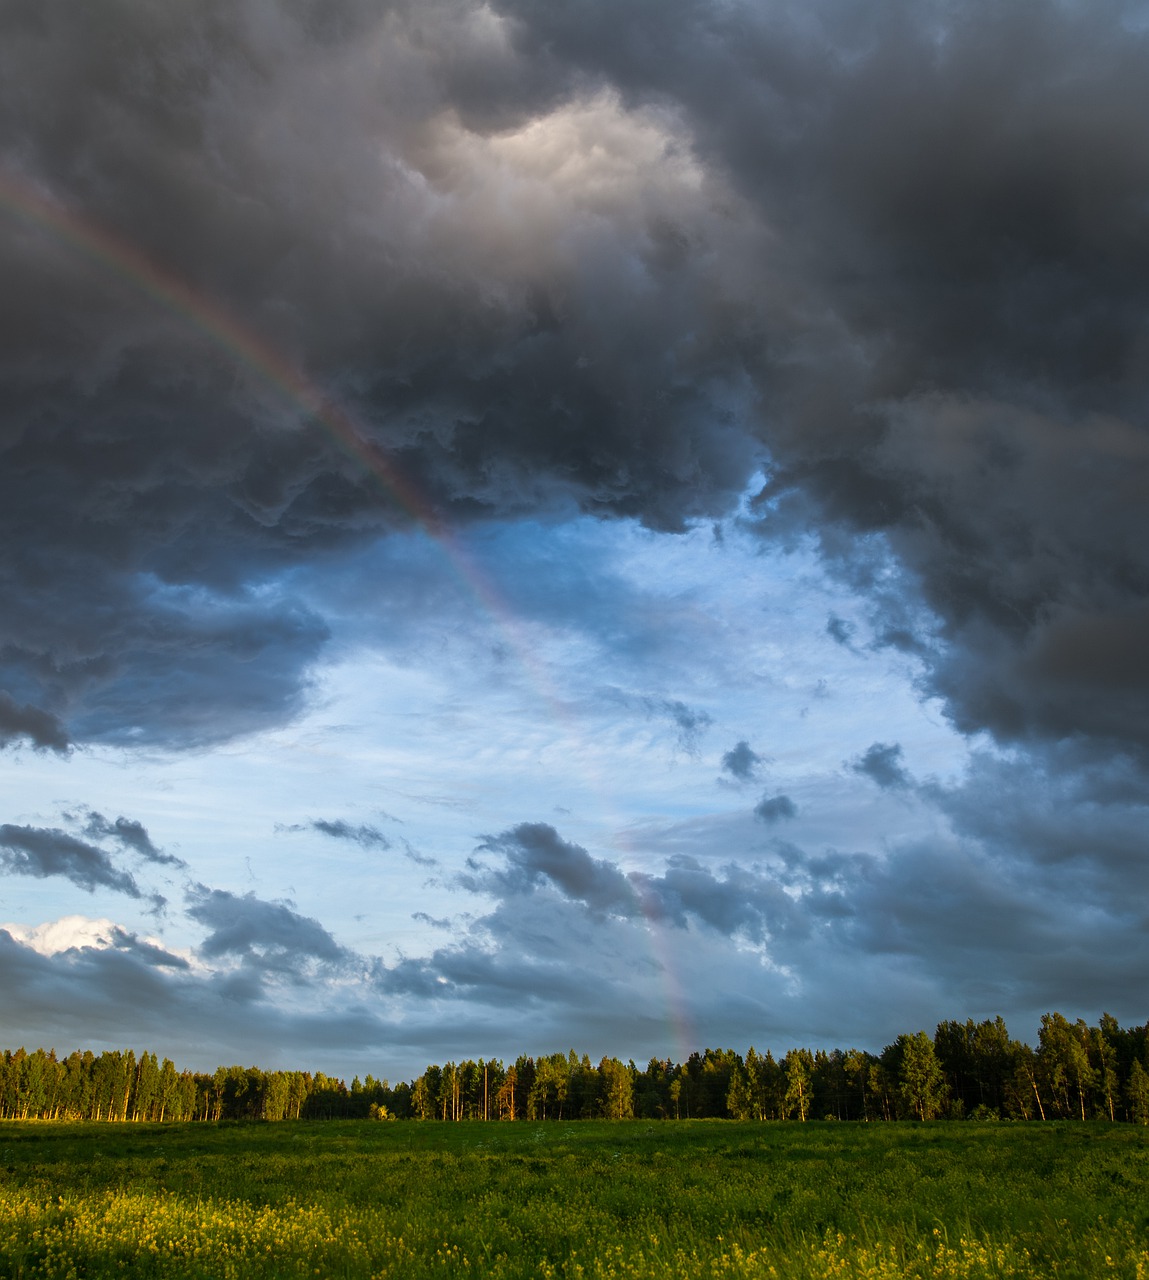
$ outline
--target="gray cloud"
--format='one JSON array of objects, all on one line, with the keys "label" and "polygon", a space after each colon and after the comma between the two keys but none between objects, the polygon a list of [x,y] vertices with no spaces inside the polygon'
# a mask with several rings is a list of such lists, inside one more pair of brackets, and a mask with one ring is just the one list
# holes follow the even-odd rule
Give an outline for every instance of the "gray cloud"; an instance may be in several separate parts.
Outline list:
[{"label": "gray cloud", "polygon": [[97,811],[87,810],[83,827],[85,834],[92,838],[112,838],[117,840],[122,847],[130,849],[148,861],[156,864],[182,867],[186,865],[181,858],[164,852],[155,845],[145,827],[137,820],[119,816],[114,821],[110,821]]},{"label": "gray cloud", "polygon": [[846,647],[851,647],[857,629],[855,624],[833,614],[827,621],[826,630],[827,634],[838,643]]},{"label": "gray cloud", "polygon": [[880,787],[887,790],[900,790],[910,787],[912,780],[902,764],[903,753],[900,744],[875,742],[858,758],[848,765],[854,772],[869,778]]},{"label": "gray cloud", "polygon": [[931,683],[960,727],[1018,740],[1086,733],[1144,744],[1147,720],[1142,680],[1128,660],[1140,647],[1147,573],[1141,490],[1148,454],[1139,406],[1146,387],[1138,304],[1149,276],[1146,228],[1146,37],[1134,4],[1045,6],[832,3],[764,9],[682,0],[667,21],[653,24],[643,6],[566,5],[561,14],[533,0],[504,0],[499,10],[517,16],[519,46],[561,77],[600,75],[639,101],[666,95],[682,107],[700,157],[723,172],[773,229],[771,261],[755,263],[774,300],[757,314],[760,339],[748,360],[771,418],[759,431],[775,462],[760,508],[763,535],[782,538],[811,527],[849,581],[865,577],[865,538],[878,539],[909,572],[902,588],[928,605],[941,629],[931,637],[905,616],[905,597],[872,581],[878,634],[928,657]]},{"label": "gray cloud", "polygon": [[[182,1049],[191,1063],[209,1067],[240,1043],[274,1063],[276,1052],[329,1055],[360,1070],[415,1072],[428,1060],[482,1051],[507,1056],[573,1044],[581,1051],[678,1054],[704,1041],[784,1049],[797,1042],[829,1046],[856,1043],[876,1050],[913,1021],[1005,1013],[1015,1034],[1031,1037],[1045,1008],[1095,1017],[1098,990],[1123,1021],[1136,1020],[1147,962],[1142,863],[1133,865],[1124,895],[1065,839],[1054,876],[1040,875],[1038,862],[1006,860],[1001,852],[1022,832],[1028,847],[1053,838],[1041,779],[1020,817],[998,802],[1023,798],[1024,778],[1013,761],[979,757],[965,782],[940,797],[961,832],[895,844],[880,855],[828,850],[812,854],[793,844],[773,842],[765,860],[748,866],[730,860],[717,871],[686,857],[669,858],[658,873],[628,873],[539,824],[525,824],[487,842],[482,851],[494,865],[472,868],[457,887],[494,898],[487,913],[454,922],[455,939],[424,956],[387,961],[347,955],[320,924],[285,906],[198,886],[189,897],[190,915],[212,931],[194,969],[164,948],[117,927],[102,944],[44,956],[0,934],[1,1007],[7,1025],[46,1027],[65,1042],[90,1044],[93,1013],[111,1043],[142,1036]],[[1130,824],[1138,815],[1127,772],[1080,766],[1082,818],[1105,786],[1108,805],[1124,804]],[[887,994],[878,1008],[868,996],[876,988]],[[1114,851],[1125,843],[1114,828]]]},{"label": "gray cloud", "polygon": [[[546,1021],[568,1018],[577,1026],[597,1026],[579,989],[602,979],[600,1011],[626,1021],[664,980],[667,957],[689,951],[692,975],[679,994],[703,1026],[734,1026],[739,1043],[781,1034],[789,1044],[801,1026],[820,1042],[875,1044],[891,1011],[903,1022],[951,1008],[1035,1025],[1041,1013],[1052,1006],[1091,1012],[1101,990],[1123,1018],[1136,1018],[1147,951],[1141,859],[1120,895],[1083,852],[1084,827],[1050,848],[1060,874],[1043,875],[1038,862],[1007,853],[1020,833],[1031,846],[1042,841],[1034,830],[1044,818],[1046,843],[1055,836],[1040,788],[1020,815],[974,801],[995,771],[987,759],[949,801],[952,811],[979,815],[981,840],[964,831],[897,843],[880,855],[830,850],[812,854],[793,844],[774,842],[768,861],[750,866],[730,862],[717,873],[684,856],[669,859],[661,874],[629,874],[546,831],[515,829],[488,847],[505,857],[506,868],[460,880],[461,887],[497,897],[492,912],[476,919],[467,935],[423,960],[406,961],[389,979],[405,990],[442,1000],[544,1003]],[[687,934],[650,952],[641,939],[660,928]],[[1008,764],[994,794],[1003,798],[1024,781]],[[753,944],[754,974],[727,939]],[[651,1033],[637,1020],[624,1041],[629,1045]],[[869,996],[876,984],[891,996],[879,1010]],[[611,981],[630,966],[631,992]],[[714,965],[714,990],[699,976]]]},{"label": "gray cloud", "polygon": [[689,755],[698,755],[700,737],[713,723],[712,717],[704,710],[690,707],[679,700],[644,698],[643,702],[649,714],[665,718],[675,726],[677,740],[680,748]]},{"label": "gray cloud", "polygon": [[397,1028],[348,998],[332,999],[329,990],[319,1012],[299,1008],[281,986],[268,1000],[255,977],[230,971],[204,972],[127,930],[115,928],[105,946],[78,947],[46,956],[0,930],[0,964],[7,979],[0,986],[0,1014],[17,1039],[31,1027],[45,1043],[95,1049],[121,1049],[126,1044],[147,1045],[194,1069],[208,1070],[233,1058],[240,1045],[262,1064],[305,1062],[329,1071],[341,1070],[349,1057],[362,1064],[361,1070],[378,1069],[381,1048],[397,1043]]},{"label": "gray cloud", "polygon": [[747,741],[741,740],[722,756],[722,769],[739,782],[748,782],[753,780],[763,759],[759,754],[752,750]]},{"label": "gray cloud", "polygon": [[515,900],[544,888],[555,889],[567,899],[586,905],[594,914],[666,922],[683,929],[692,918],[728,936],[738,933],[760,942],[773,927],[787,928],[793,919],[784,893],[768,876],[731,865],[719,877],[687,855],[671,858],[662,876],[635,871],[626,873],[607,860],[593,858],[583,847],[563,840],[549,824],[526,823],[482,842],[480,852],[500,854],[506,865],[492,868],[472,858],[457,883],[470,891]]},{"label": "gray cloud", "polygon": [[260,899],[250,892],[242,896],[197,884],[188,889],[186,915],[211,931],[200,946],[200,953],[209,960],[232,956],[256,959],[271,968],[293,967],[307,959],[333,964],[345,963],[349,955],[317,920],[301,915],[286,905]]},{"label": "gray cloud", "polygon": [[[460,520],[571,505],[668,529],[727,511],[757,465],[770,462],[755,521],[765,538],[815,531],[829,563],[872,597],[876,635],[927,661],[926,682],[960,727],[1022,742],[1079,733],[1141,747],[1149,743],[1149,705],[1137,661],[1146,632],[1142,306],[1149,275],[1146,39],[1127,6],[859,3],[758,7],[679,0],[655,20],[645,4],[370,5],[336,0],[330,21],[290,6],[199,6],[159,16],[137,5],[54,20],[55,7],[10,15],[2,61],[6,211],[3,518],[9,545],[36,546],[4,570],[0,665],[9,731],[56,749],[69,740],[200,742],[250,731],[294,714],[326,634],[322,622],[272,586],[280,569],[315,551],[409,523],[412,504]],[[315,410],[289,366],[343,404],[367,447],[338,447],[345,419]],[[901,578],[871,574],[878,544]],[[397,501],[394,468],[423,498]],[[688,751],[702,726],[679,722]]]},{"label": "gray cloud", "polygon": [[797,807],[793,801],[788,795],[780,793],[773,796],[763,796],[759,803],[754,807],[754,813],[757,818],[768,824],[773,824],[782,820],[793,818],[797,815]]},{"label": "gray cloud", "polygon": [[66,753],[70,744],[66,730],[57,717],[35,706],[16,704],[7,693],[0,691],[0,749],[23,738],[29,740],[35,749],[52,750],[60,754]]},{"label": "gray cloud", "polygon": [[0,829],[0,863],[6,873],[38,877],[61,876],[89,892],[104,888],[138,899],[143,896],[137,883],[130,874],[115,867],[110,857],[106,852],[59,829],[1,824]]},{"label": "gray cloud", "polygon": [[377,828],[366,824],[353,825],[341,819],[331,820],[319,819],[313,820],[303,826],[294,826],[287,829],[295,831],[311,829],[335,839],[350,841],[365,849],[385,850],[391,848],[391,841]]},{"label": "gray cloud", "polygon": [[[677,529],[689,515],[730,505],[757,451],[730,413],[741,392],[733,363],[712,345],[688,341],[699,310],[721,310],[723,293],[676,229],[679,221],[719,228],[665,112],[628,117],[610,93],[559,102],[483,15],[456,6],[378,9],[344,2],[324,32],[287,6],[243,6],[157,18],[134,4],[116,12],[122,44],[97,15],[74,26],[14,15],[3,59],[8,244],[6,403],[3,509],[10,529],[38,530],[36,552],[7,570],[2,679],[13,696],[60,717],[79,740],[191,743],[243,733],[292,715],[325,635],[321,622],[272,589],[276,573],[304,555],[410,523],[413,510],[458,518],[522,512],[567,501]],[[575,169],[540,165],[532,131],[540,105]],[[652,313],[648,291],[664,279],[671,291]],[[348,412],[313,409],[327,392]],[[572,232],[579,245],[576,263],[560,247]]]},{"label": "gray cloud", "polygon": [[495,892],[501,895],[522,895],[549,881],[568,897],[577,899],[596,910],[634,914],[639,908],[633,884],[612,864],[592,857],[580,846],[564,841],[550,824],[524,823],[498,836],[486,837],[479,847],[480,851],[499,854],[505,859],[505,868],[490,870],[474,859],[468,860],[469,872],[460,877],[460,883],[473,891]]},{"label": "gray cloud", "polygon": [[402,841],[404,856],[413,864],[426,868],[439,866],[439,859],[422,853],[407,840]]}]

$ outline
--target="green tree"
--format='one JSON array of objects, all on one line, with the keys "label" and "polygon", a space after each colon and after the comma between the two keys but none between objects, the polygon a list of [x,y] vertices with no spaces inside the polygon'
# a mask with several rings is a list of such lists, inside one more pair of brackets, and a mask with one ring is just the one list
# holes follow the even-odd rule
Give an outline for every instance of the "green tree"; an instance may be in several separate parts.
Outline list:
[{"label": "green tree", "polygon": [[1094,1083],[1094,1073],[1089,1061],[1088,1051],[1089,1027],[1082,1021],[1072,1025],[1058,1012],[1043,1014],[1039,1036],[1038,1059],[1050,1093],[1063,1117],[1079,1115],[1082,1120],[1086,1119],[1086,1097]]},{"label": "green tree", "polygon": [[1142,1125],[1149,1125],[1149,1075],[1142,1066],[1139,1060],[1133,1060],[1125,1092],[1133,1122]]},{"label": "green tree", "polygon": [[603,1057],[598,1068],[602,1091],[602,1112],[607,1118],[617,1120],[633,1117],[633,1080],[631,1070],[617,1058],[609,1058]]},{"label": "green tree", "polygon": [[936,1054],[933,1041],[924,1030],[912,1035],[901,1034],[895,1043],[899,1048],[897,1077],[899,1096],[905,1110],[923,1121],[937,1118],[945,1104],[947,1093],[945,1076]]},{"label": "green tree", "polygon": [[790,1049],[782,1060],[782,1070],[785,1081],[784,1108],[786,1116],[795,1116],[804,1123],[809,1115],[812,1096],[811,1086],[813,1077],[814,1065],[813,1055],[809,1049]]},{"label": "green tree", "polygon": [[426,1072],[415,1080],[411,1092],[411,1104],[412,1112],[418,1120],[428,1120],[434,1113],[434,1103],[426,1077]]},{"label": "green tree", "polygon": [[744,1068],[736,1065],[731,1073],[726,1100],[726,1107],[731,1117],[737,1120],[746,1120],[752,1118],[754,1111],[754,1100]]}]

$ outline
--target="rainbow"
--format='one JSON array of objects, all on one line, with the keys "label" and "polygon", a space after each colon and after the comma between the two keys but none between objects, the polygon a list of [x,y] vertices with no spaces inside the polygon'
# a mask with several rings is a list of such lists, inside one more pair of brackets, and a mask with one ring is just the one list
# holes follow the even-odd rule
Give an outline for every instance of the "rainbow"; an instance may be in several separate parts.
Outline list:
[{"label": "rainbow", "polygon": [[[557,723],[563,724],[573,739],[579,735],[512,611],[430,503],[382,448],[370,440],[340,404],[309,380],[269,344],[218,303],[213,302],[123,238],[85,218],[33,186],[0,172],[0,211],[47,234],[108,273],[123,278],[165,310],[173,313],[242,365],[247,366],[326,431],[344,452],[359,462],[441,550],[457,578],[497,626]],[[668,1019],[681,1062],[691,1053],[693,1033],[667,940],[641,890],[634,890],[657,969],[664,975]],[[589,780],[609,812],[608,788],[596,779]]]},{"label": "rainbow", "polygon": [[210,302],[183,280],[110,231],[80,217],[60,203],[7,176],[0,178],[0,206],[23,221],[49,233],[98,266],[127,280],[166,309],[176,313],[216,345],[253,370],[328,431],[335,441],[374,475],[409,514],[435,537],[442,537],[445,530],[432,509],[384,451],[366,438],[343,408],[292,367],[275,349],[240,323],[220,305]]}]

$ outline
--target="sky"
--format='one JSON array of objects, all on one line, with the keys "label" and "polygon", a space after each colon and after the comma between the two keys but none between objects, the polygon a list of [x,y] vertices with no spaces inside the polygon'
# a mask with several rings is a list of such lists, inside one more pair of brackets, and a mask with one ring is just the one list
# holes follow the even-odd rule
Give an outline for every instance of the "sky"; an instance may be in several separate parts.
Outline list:
[{"label": "sky", "polygon": [[429,1062],[556,1052],[683,1059],[696,1048],[881,1047],[939,1019],[1001,1016],[1031,1042],[1042,1012],[1143,1023],[1149,957],[1149,315],[1149,10],[1122,0],[488,0],[0,1],[0,1024],[4,1046],[149,1049],[196,1070],[232,1063],[411,1079]]}]

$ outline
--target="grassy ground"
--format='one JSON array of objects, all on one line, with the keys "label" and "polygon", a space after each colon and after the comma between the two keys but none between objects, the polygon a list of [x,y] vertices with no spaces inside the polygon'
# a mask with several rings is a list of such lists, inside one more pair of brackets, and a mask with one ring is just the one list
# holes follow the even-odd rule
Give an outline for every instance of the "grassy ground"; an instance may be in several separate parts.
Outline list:
[{"label": "grassy ground", "polygon": [[9,1124],[0,1124],[0,1275],[19,1277],[199,1277],[221,1280],[287,1276],[516,1277],[894,1277],[1109,1276],[1149,1280],[1149,1134],[1144,1129],[1102,1125],[895,1125],[675,1123],[483,1124],[358,1123],[191,1126]]}]

